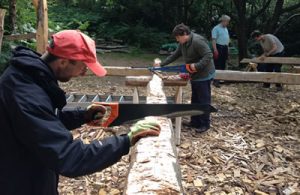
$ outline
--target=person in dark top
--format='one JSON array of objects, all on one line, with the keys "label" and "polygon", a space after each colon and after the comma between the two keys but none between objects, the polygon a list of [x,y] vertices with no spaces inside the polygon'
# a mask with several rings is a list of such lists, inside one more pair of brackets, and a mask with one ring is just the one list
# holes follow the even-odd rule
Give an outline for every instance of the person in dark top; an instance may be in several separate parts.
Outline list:
[{"label": "person in dark top", "polygon": [[[192,91],[192,96],[191,103],[198,103],[206,105],[211,104],[211,82],[215,75],[215,68],[213,60],[213,55],[211,49],[209,48],[207,40],[203,37],[197,34],[190,31],[189,27],[183,24],[179,24],[174,28],[173,33],[179,45],[176,51],[170,56],[166,58],[166,60],[161,63],[155,63],[154,66],[165,66],[173,62],[182,56],[185,63],[189,65],[191,81]],[[210,127],[210,114],[200,115],[191,117],[191,121],[187,126],[196,128],[196,133],[201,133],[207,131]]]},{"label": "person in dark top", "polygon": [[85,144],[79,139],[73,140],[70,130],[80,127],[84,123],[94,122],[95,118],[100,121],[106,110],[103,106],[94,104],[83,110],[78,108],[74,110],[63,108],[66,104],[65,92],[59,88],[58,81],[66,82],[75,77],[84,75],[88,67],[98,76],[104,76],[106,71],[97,60],[94,41],[86,35],[76,30],[67,30],[54,34],[45,54],[41,55],[25,47],[17,47],[13,52],[13,56],[8,67],[0,78],[0,157],[0,183],[1,195],[13,195],[17,194],[30,195],[54,195],[59,194],[57,190],[59,174],[69,177],[77,177],[99,171],[117,162],[121,157],[129,152],[129,148],[140,138],[150,135],[158,135],[160,128],[155,122],[141,121],[134,125],[127,135],[109,137],[102,140],[94,140],[89,144]]},{"label": "person in dark top", "polygon": [[[285,52],[284,51],[284,47],[280,40],[274,35],[270,34],[264,34],[259,31],[260,30],[256,30],[251,33],[251,38],[255,40],[256,41],[258,41],[263,49],[263,54],[258,58],[263,62],[266,57],[283,57]],[[267,64],[261,63],[263,64],[259,64],[259,70],[267,72],[281,72],[281,70],[282,64]],[[283,89],[282,84],[278,83],[276,83],[276,87],[277,91],[282,91]],[[264,83],[263,86],[265,88],[270,88],[270,83]]]}]

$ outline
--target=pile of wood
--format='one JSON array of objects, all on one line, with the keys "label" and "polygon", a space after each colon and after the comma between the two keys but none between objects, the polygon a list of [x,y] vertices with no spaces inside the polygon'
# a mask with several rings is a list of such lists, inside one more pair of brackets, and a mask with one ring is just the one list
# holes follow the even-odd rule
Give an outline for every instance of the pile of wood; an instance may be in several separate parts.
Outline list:
[{"label": "pile of wood", "polygon": [[126,53],[130,53],[130,52],[127,45],[124,45],[123,41],[121,40],[112,39],[111,41],[107,41],[103,39],[97,39],[96,50],[99,53],[108,53],[113,52]]}]

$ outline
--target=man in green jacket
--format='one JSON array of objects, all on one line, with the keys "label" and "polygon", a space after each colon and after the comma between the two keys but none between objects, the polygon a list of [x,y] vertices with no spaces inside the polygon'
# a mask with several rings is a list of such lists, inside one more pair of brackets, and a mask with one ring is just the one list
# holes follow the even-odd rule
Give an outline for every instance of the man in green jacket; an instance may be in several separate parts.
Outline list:
[{"label": "man in green jacket", "polygon": [[[198,34],[191,32],[189,27],[183,24],[179,24],[174,28],[173,33],[179,45],[176,51],[164,61],[160,64],[154,64],[154,66],[165,66],[173,62],[182,56],[185,63],[190,65],[189,66],[191,80],[192,92],[192,96],[191,103],[211,104],[211,82],[215,75],[215,67],[213,61],[213,55],[211,50],[206,39]],[[191,120],[188,126],[195,128],[197,133],[201,133],[207,131],[210,127],[210,115],[208,114],[191,117]]]}]

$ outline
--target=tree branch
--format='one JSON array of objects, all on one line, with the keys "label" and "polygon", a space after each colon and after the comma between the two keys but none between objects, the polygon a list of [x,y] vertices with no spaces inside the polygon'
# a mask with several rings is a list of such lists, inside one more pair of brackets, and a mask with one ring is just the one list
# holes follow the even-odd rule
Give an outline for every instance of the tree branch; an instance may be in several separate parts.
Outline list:
[{"label": "tree branch", "polygon": [[249,17],[249,20],[254,20],[255,19],[263,13],[265,12],[265,11],[269,6],[272,0],[268,0],[268,2],[257,12]]},{"label": "tree branch", "polygon": [[298,8],[300,8],[300,3],[297,3],[297,4],[287,7],[281,10],[283,11],[281,13],[289,12],[294,10]]}]

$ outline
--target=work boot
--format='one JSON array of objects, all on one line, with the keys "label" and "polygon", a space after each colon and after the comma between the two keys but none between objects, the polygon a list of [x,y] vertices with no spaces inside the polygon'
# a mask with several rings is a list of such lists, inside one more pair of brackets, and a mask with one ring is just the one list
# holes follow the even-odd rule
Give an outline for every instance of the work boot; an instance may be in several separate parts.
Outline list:
[{"label": "work boot", "polygon": [[201,126],[199,125],[198,125],[192,122],[183,121],[182,124],[183,126],[191,128],[198,128]]},{"label": "work boot", "polygon": [[203,133],[209,130],[211,128],[208,126],[203,126],[199,128],[196,128],[195,131],[197,133]]},{"label": "work boot", "polygon": [[221,86],[219,80],[215,80],[214,79],[213,84],[216,88],[220,88]]},{"label": "work boot", "polygon": [[278,92],[283,91],[283,87],[281,86],[276,86],[276,91]]}]

